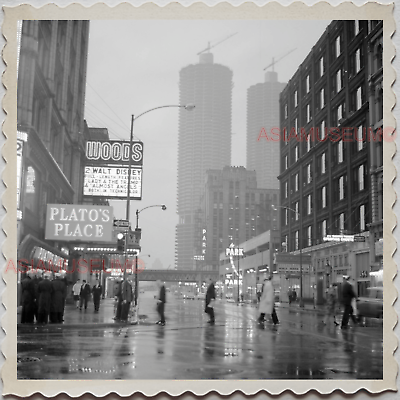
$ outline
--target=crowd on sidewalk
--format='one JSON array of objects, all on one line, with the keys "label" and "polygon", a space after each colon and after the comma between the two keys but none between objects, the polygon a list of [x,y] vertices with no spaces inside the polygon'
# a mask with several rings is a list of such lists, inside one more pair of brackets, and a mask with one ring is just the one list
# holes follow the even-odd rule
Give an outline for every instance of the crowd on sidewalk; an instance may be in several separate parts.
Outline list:
[{"label": "crowd on sidewalk", "polygon": [[[64,273],[56,273],[53,280],[51,274],[38,271],[29,271],[21,282],[22,294],[22,303],[21,324],[37,322],[37,324],[60,323],[64,322],[64,313],[67,291],[67,284]],[[342,302],[344,310],[340,324],[337,319],[337,298],[334,288],[331,284],[327,292],[326,318],[322,322],[327,325],[331,321],[336,326],[340,325],[342,329],[347,329],[350,318],[354,324],[358,323],[355,313],[355,304],[356,296],[348,276],[344,276],[344,281],[342,287]],[[135,312],[134,289],[131,277],[117,279],[114,294],[114,320],[120,322],[127,322]],[[94,312],[99,313],[102,293],[102,287],[98,279],[92,288],[84,279],[81,283],[79,278],[73,286],[72,290],[75,306],[80,312],[87,310],[89,299],[93,298]],[[280,323],[275,307],[275,299],[274,290],[270,277],[264,280],[262,289],[258,298],[259,324],[264,325],[267,316],[275,326]],[[216,293],[213,280],[209,279],[205,299],[205,307],[204,311],[209,317],[208,323],[214,325],[216,320],[214,308]],[[158,291],[156,298],[156,309],[160,319],[156,323],[162,326],[166,325],[165,311],[166,297],[166,287],[161,281],[157,281]]]}]

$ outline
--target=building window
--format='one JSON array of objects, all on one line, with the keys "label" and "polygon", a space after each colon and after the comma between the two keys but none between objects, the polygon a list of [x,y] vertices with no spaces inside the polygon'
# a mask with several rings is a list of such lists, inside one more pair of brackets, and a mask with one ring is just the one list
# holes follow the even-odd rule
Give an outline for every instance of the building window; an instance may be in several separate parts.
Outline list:
[{"label": "building window", "polygon": [[357,36],[360,31],[360,22],[359,20],[355,20],[354,23],[354,36]]},{"label": "building window", "polygon": [[312,211],[312,196],[310,193],[307,197],[307,215],[310,215]]},{"label": "building window", "polygon": [[307,182],[308,184],[311,183],[312,179],[311,168],[311,164],[308,164],[306,168],[307,168]]},{"label": "building window", "polygon": [[343,200],[344,198],[344,176],[341,176],[339,179],[339,200]]},{"label": "building window", "polygon": [[339,56],[341,53],[341,42],[340,44],[341,39],[340,35],[336,38],[335,43],[335,53],[336,57],[340,57]]},{"label": "building window", "polygon": [[355,73],[357,74],[361,69],[361,50],[359,49],[357,49],[355,53]]},{"label": "building window", "polygon": [[322,189],[321,197],[322,203],[322,208],[326,208],[326,186],[323,186]]},{"label": "building window", "polygon": [[336,73],[336,88],[337,94],[342,88],[342,71],[340,68]]},{"label": "building window", "polygon": [[298,250],[299,248],[299,231],[296,231],[295,234],[295,250]]},{"label": "building window", "polygon": [[306,109],[307,118],[307,122],[308,124],[311,120],[311,108],[310,104],[307,104]]},{"label": "building window", "polygon": [[297,192],[299,189],[299,176],[298,172],[295,176],[295,191]]},{"label": "building window", "polygon": [[322,141],[324,140],[326,136],[325,122],[323,119],[321,122],[321,127],[320,140]]},{"label": "building window", "polygon": [[341,103],[337,108],[337,119],[338,123],[340,123],[343,117],[343,106]]},{"label": "building window", "polygon": [[359,216],[360,218],[360,231],[365,231],[366,223],[365,206],[366,205],[361,205],[359,210],[360,212]]},{"label": "building window", "polygon": [[364,143],[363,130],[363,126],[360,125],[357,129],[356,134],[356,141],[357,151],[361,151],[364,147],[365,141]]},{"label": "building window", "polygon": [[298,92],[299,91],[295,90],[294,95],[294,107],[297,107],[298,103]]},{"label": "building window", "polygon": [[319,67],[320,77],[322,77],[324,73],[324,57],[322,56],[319,61]]},{"label": "building window", "polygon": [[295,131],[297,135],[298,132],[298,119],[296,116],[295,121]]},{"label": "building window", "polygon": [[29,165],[26,170],[25,184],[24,203],[25,207],[34,213],[38,213],[39,209],[40,183],[39,175],[35,168]]},{"label": "building window", "polygon": [[339,230],[341,234],[344,231],[345,215],[346,214],[342,213],[339,216]]},{"label": "building window", "polygon": [[308,226],[307,231],[307,242],[308,246],[312,246],[312,227],[310,226]]},{"label": "building window", "polygon": [[306,93],[309,93],[310,89],[310,77],[311,76],[307,75],[306,80]]},{"label": "building window", "polygon": [[286,155],[284,159],[284,163],[285,171],[288,167],[288,156]]},{"label": "building window", "polygon": [[295,208],[294,206],[295,212],[295,220],[297,221],[299,218],[299,202],[295,202]]},{"label": "building window", "polygon": [[326,152],[322,153],[321,158],[321,174],[325,174],[326,172],[326,153],[324,153]]},{"label": "building window", "polygon": [[287,180],[284,184],[284,190],[285,198],[289,197],[288,196],[288,183]]},{"label": "building window", "polygon": [[358,183],[359,191],[361,191],[365,189],[364,180],[364,165],[360,165],[358,169]]},{"label": "building window", "polygon": [[360,87],[358,87],[356,93],[356,110],[359,110],[362,106],[362,88]]},{"label": "building window", "polygon": [[343,142],[344,141],[340,140],[337,145],[338,147],[338,163],[342,163],[344,160],[344,155]]},{"label": "building window", "polygon": [[323,220],[321,224],[321,230],[322,238],[326,237],[327,236],[326,225],[327,225],[326,220]]},{"label": "building window", "polygon": [[295,148],[295,162],[297,162],[299,158],[299,145],[296,145]]},{"label": "building window", "polygon": [[320,91],[320,107],[321,109],[324,108],[325,104],[325,91],[323,87]]},{"label": "building window", "polygon": [[310,133],[309,135],[308,133],[306,141],[307,151],[308,153],[311,149],[311,142],[312,138]]},{"label": "building window", "polygon": [[284,116],[285,120],[288,116],[288,108],[287,104],[285,104],[284,109],[284,114],[285,118]]},{"label": "building window", "polygon": [[288,225],[288,210],[286,209],[285,208],[284,213],[285,225]]}]

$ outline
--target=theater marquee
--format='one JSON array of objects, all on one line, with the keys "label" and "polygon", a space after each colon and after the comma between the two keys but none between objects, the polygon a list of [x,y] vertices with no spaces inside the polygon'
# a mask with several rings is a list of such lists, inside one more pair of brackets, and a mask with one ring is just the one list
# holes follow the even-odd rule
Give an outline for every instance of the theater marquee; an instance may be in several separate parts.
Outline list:
[{"label": "theater marquee", "polygon": [[91,140],[86,142],[86,164],[84,172],[84,182],[83,195],[87,197],[99,197],[111,199],[123,199],[127,197],[128,191],[129,159],[130,152],[132,155],[131,159],[130,198],[140,200],[142,191],[143,142],[138,141],[134,141],[130,149],[130,142],[124,141],[109,141]]}]

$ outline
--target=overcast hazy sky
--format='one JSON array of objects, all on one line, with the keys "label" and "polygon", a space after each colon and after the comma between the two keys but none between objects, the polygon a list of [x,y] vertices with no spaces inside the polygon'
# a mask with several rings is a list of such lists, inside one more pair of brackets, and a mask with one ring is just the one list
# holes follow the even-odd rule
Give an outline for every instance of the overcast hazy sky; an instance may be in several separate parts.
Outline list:
[{"label": "overcast hazy sky", "polygon": [[[179,105],[179,71],[185,66],[198,63],[197,53],[206,48],[209,42],[216,43],[236,32],[237,34],[213,48],[214,62],[227,66],[233,71],[232,148],[232,166],[246,165],[246,126],[247,90],[250,86],[264,81],[264,67],[291,50],[297,49],[275,65],[280,82],[287,82],[294,73],[328,25],[330,21],[260,21],[244,20],[202,21],[198,20],[184,21],[149,20],[145,21],[91,21],[85,114],[89,127],[108,127],[111,138],[129,140],[131,114],[137,115],[151,108],[163,105]],[[178,221],[176,210],[178,108],[166,108],[146,114],[135,122],[135,135],[144,142],[143,196],[141,201],[131,201],[131,222],[135,226],[135,211],[154,204],[167,204],[167,211],[151,207],[140,214],[140,225],[143,231],[142,240],[142,254],[150,254],[151,258],[144,257],[147,268],[151,268],[154,261],[160,259],[164,268],[174,267],[175,239],[175,227]],[[125,218],[125,202],[112,201],[116,218]]]}]

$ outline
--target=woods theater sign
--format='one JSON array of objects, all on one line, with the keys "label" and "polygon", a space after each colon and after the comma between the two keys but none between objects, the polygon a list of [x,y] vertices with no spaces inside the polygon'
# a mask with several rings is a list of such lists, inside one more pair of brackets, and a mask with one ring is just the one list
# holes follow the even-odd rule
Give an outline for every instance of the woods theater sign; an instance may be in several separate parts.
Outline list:
[{"label": "woods theater sign", "polygon": [[48,204],[47,209],[45,239],[49,240],[66,241],[105,242],[112,242],[113,220],[113,208],[110,206],[102,206],[67,204]]}]

